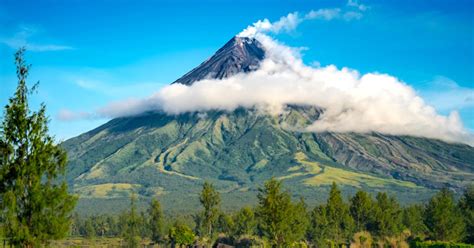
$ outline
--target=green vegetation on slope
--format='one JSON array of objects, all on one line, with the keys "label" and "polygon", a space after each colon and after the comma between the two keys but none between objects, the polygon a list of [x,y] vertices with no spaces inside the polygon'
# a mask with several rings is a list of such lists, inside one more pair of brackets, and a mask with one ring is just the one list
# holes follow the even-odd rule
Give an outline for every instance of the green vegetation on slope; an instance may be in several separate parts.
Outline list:
[{"label": "green vegetation on slope", "polygon": [[[430,196],[434,189],[446,186],[459,190],[466,182],[474,180],[474,148],[466,145],[454,144],[420,138],[391,136],[376,134],[305,133],[296,131],[317,119],[321,110],[311,107],[288,106],[288,110],[283,115],[271,116],[254,110],[240,109],[231,112],[219,111],[210,111],[203,113],[190,113],[172,116],[161,113],[147,113],[137,116],[115,119],[98,128],[62,143],[70,156],[67,176],[67,180],[75,192],[88,198],[79,203],[81,207],[93,201],[97,204],[103,204],[102,199],[126,199],[122,193],[97,194],[88,189],[107,184],[127,184],[136,185],[133,189],[139,195],[149,197],[156,195],[156,189],[160,189],[166,207],[183,201],[168,192],[176,192],[195,199],[197,194],[196,186],[205,181],[211,181],[223,195],[223,207],[236,207],[255,202],[252,194],[264,180],[275,177],[285,180],[295,194],[311,198],[321,198],[333,181],[341,183],[343,192],[348,193],[360,188],[372,191],[387,190],[398,194],[402,201],[413,199],[422,200]],[[192,207],[184,203],[181,208]]]}]

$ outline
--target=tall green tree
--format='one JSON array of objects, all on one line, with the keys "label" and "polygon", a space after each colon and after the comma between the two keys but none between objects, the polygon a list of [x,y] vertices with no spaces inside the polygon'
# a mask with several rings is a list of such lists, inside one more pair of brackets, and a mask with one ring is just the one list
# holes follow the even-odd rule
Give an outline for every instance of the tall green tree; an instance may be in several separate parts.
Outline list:
[{"label": "tall green tree", "polygon": [[229,215],[225,213],[220,213],[216,224],[216,228],[217,232],[226,234],[231,235],[233,235],[234,228],[235,226],[234,219]]},{"label": "tall green tree", "polygon": [[460,209],[456,206],[453,193],[449,189],[445,188],[431,198],[425,209],[425,222],[429,230],[430,236],[431,239],[445,241],[459,241],[463,239],[465,232],[465,224]]},{"label": "tall green tree", "polygon": [[374,215],[375,216],[373,228],[372,230],[368,230],[380,237],[389,237],[397,235],[401,233],[402,229],[402,212],[397,200],[393,197],[389,197],[384,191],[383,193],[379,192],[376,197],[376,201]]},{"label": "tall green tree", "polygon": [[329,195],[326,206],[326,214],[328,222],[329,238],[339,244],[347,243],[352,236],[354,228],[354,223],[352,218],[349,212],[349,207],[343,200],[341,192],[337,186],[337,184],[333,182]]},{"label": "tall green tree", "polygon": [[474,184],[470,184],[465,190],[464,193],[459,202],[459,207],[461,210],[465,221],[466,229],[466,238],[465,240],[467,243],[474,244]]},{"label": "tall green tree", "polygon": [[206,182],[203,184],[203,188],[200,195],[200,201],[204,209],[202,213],[202,224],[205,229],[205,236],[211,237],[213,233],[213,228],[215,225],[219,216],[220,208],[220,195],[211,183]]},{"label": "tall green tree", "polygon": [[68,194],[66,183],[60,179],[65,170],[67,159],[66,153],[55,143],[53,138],[48,133],[48,119],[46,115],[46,106],[42,104],[37,112],[30,110],[28,97],[35,91],[37,84],[29,89],[26,82],[30,67],[24,60],[24,49],[19,49],[15,56],[18,84],[15,92],[6,106],[0,133],[0,214],[5,226],[5,235],[14,246],[28,247],[39,246],[49,240],[62,238],[67,235],[71,221],[71,213],[77,200],[73,196]]},{"label": "tall green tree", "polygon": [[421,205],[412,205],[403,209],[403,215],[402,220],[403,226],[409,229],[412,235],[417,236],[425,236],[428,230],[425,224],[424,223],[424,219],[423,206]]},{"label": "tall green tree", "polygon": [[265,183],[264,187],[259,189],[258,198],[259,204],[256,210],[256,213],[259,220],[258,228],[260,233],[269,240],[272,246],[281,247],[286,247],[303,238],[306,230],[307,218],[306,216],[304,203],[296,204],[296,205],[291,202],[291,198],[288,192],[282,192],[281,187],[281,182],[273,178]]},{"label": "tall green tree", "polygon": [[373,201],[370,195],[366,191],[359,190],[350,200],[350,213],[355,223],[355,231],[363,231],[368,230],[369,226],[373,219]]},{"label": "tall green tree", "polygon": [[249,207],[242,207],[244,208],[240,209],[234,217],[234,234],[238,236],[245,235],[253,235],[256,227],[256,223],[255,216],[253,210]]},{"label": "tall green tree", "polygon": [[85,237],[90,238],[91,238],[96,236],[96,231],[94,225],[94,224],[91,218],[87,218],[84,223],[84,228],[83,232]]},{"label": "tall green tree", "polygon": [[156,243],[161,242],[163,238],[163,220],[164,218],[162,210],[160,203],[157,199],[153,199],[151,202],[148,212],[148,213],[150,217],[149,221],[149,225],[151,233],[151,239]]},{"label": "tall green tree", "polygon": [[136,204],[136,198],[135,194],[132,194],[130,200],[130,209],[127,215],[126,220],[126,225],[125,229],[123,233],[123,237],[125,241],[128,248],[133,248],[138,247],[141,239],[140,236],[140,219],[137,213]]},{"label": "tall green tree", "polygon": [[310,222],[310,227],[308,231],[308,237],[312,244],[316,246],[321,248],[332,247],[334,246],[333,241],[329,239],[330,235],[329,225],[327,216],[326,211],[326,206],[322,205],[320,206],[316,206],[311,213]]}]

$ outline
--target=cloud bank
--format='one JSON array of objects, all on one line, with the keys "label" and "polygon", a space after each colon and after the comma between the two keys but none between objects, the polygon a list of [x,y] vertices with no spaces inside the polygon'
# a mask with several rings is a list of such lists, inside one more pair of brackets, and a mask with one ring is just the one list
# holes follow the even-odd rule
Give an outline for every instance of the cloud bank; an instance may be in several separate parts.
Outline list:
[{"label": "cloud bank", "polygon": [[138,114],[145,111],[162,110],[169,114],[178,114],[188,112],[213,110],[217,109],[231,111],[239,107],[258,108],[273,114],[281,113],[287,104],[312,105],[325,109],[321,118],[301,131],[318,132],[326,131],[339,132],[377,132],[394,135],[409,135],[440,139],[446,141],[473,144],[473,137],[464,127],[457,113],[453,112],[446,116],[440,115],[420,97],[416,93],[411,87],[392,76],[386,74],[370,73],[362,75],[356,70],[345,68],[339,69],[333,65],[316,68],[304,65],[299,54],[296,50],[278,43],[266,35],[256,33],[256,37],[264,46],[267,53],[267,59],[263,61],[259,70],[246,74],[239,74],[233,77],[221,80],[205,80],[196,82],[191,86],[176,84],[166,86],[147,99],[134,99],[113,103],[97,111],[98,116],[115,117]]},{"label": "cloud bank", "polygon": [[[460,142],[474,145],[474,137],[463,125],[457,112],[452,112],[448,115],[441,115],[421,98],[410,86],[390,75],[377,73],[360,74],[357,70],[346,68],[338,68],[333,65],[322,67],[312,67],[304,64],[298,49],[284,46],[264,33],[293,29],[303,20],[297,14],[293,13],[273,23],[265,20],[257,22],[238,35],[254,37],[262,43],[266,52],[266,59],[262,61],[259,70],[246,74],[242,73],[226,79],[218,80],[202,80],[190,86],[179,84],[168,85],[146,99],[133,99],[112,103],[98,110],[93,114],[82,113],[76,114],[63,112],[64,117],[71,119],[94,116],[111,118],[134,115],[149,111],[161,111],[175,115],[188,112],[204,112],[210,110],[223,110],[232,111],[239,107],[257,108],[272,114],[282,113],[288,105],[312,105],[325,109],[319,119],[302,130],[306,132],[357,132],[361,133],[376,132],[393,135],[407,135],[439,139],[450,142]],[[333,13],[325,10],[307,13],[304,18],[332,18],[334,13],[340,16],[340,10]],[[357,4],[358,9],[367,8]]]}]

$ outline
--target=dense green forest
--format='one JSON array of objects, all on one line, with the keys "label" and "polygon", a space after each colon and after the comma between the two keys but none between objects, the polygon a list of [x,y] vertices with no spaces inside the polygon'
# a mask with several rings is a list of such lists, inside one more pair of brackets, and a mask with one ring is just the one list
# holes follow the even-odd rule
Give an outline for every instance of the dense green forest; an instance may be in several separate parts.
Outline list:
[{"label": "dense green forest", "polygon": [[199,245],[208,247],[219,244],[224,244],[240,247],[336,247],[343,245],[353,245],[350,247],[418,247],[454,244],[463,242],[467,245],[457,244],[461,247],[470,247],[474,242],[474,186],[467,187],[461,198],[456,201],[454,193],[446,189],[442,189],[425,204],[401,206],[395,197],[380,191],[374,198],[371,194],[361,190],[347,200],[344,199],[337,185],[333,184],[326,202],[311,208],[302,199],[294,200],[278,180],[273,179],[266,182],[259,191],[257,206],[242,208],[234,212],[222,212],[220,208],[220,195],[210,183],[204,183],[200,197],[201,209],[194,214],[187,216],[165,216],[157,199],[152,200],[147,210],[138,212],[135,203],[136,197],[132,196],[129,210],[119,215],[105,215],[82,217],[74,215],[70,235],[89,238],[98,237],[121,237],[126,245],[133,247],[140,243],[159,244],[166,246],[178,246]]}]

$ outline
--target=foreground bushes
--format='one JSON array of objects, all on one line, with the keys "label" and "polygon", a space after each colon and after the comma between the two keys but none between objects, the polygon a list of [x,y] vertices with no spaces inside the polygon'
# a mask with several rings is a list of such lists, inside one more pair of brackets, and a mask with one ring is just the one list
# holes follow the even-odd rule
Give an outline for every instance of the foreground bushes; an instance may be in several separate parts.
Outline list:
[{"label": "foreground bushes", "polygon": [[411,248],[473,248],[474,246],[474,245],[459,243],[450,242],[432,241],[423,241],[425,242],[418,241],[414,241],[416,242],[412,242],[410,245]]}]

